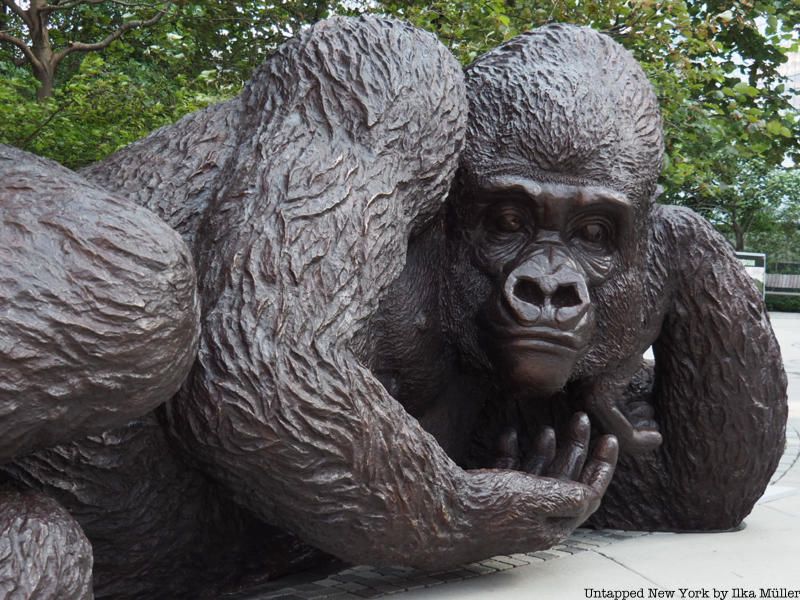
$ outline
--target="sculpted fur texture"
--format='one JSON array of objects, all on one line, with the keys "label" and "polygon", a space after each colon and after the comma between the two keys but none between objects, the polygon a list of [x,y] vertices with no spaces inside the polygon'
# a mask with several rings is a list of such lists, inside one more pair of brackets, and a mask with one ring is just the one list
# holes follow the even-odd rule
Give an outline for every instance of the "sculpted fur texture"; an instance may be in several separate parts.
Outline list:
[{"label": "sculpted fur texture", "polygon": [[[327,560],[440,568],[499,554],[548,548],[588,520],[596,526],[678,530],[736,527],[764,489],[782,451],[786,414],[785,375],[763,304],[723,239],[695,213],[655,203],[662,156],[661,123],[654,93],[634,58],[612,40],[589,29],[556,24],[520,36],[479,59],[465,71],[433,36],[393,20],[366,17],[323,20],[280,48],[255,74],[239,97],[184,118],[77,174],[6,147],[0,158],[0,262],[0,479],[0,514],[17,537],[29,513],[34,540],[0,556],[0,581],[57,598],[209,598]],[[76,567],[53,569],[50,557],[69,557]],[[641,353],[653,345],[656,365],[643,362]]]}]

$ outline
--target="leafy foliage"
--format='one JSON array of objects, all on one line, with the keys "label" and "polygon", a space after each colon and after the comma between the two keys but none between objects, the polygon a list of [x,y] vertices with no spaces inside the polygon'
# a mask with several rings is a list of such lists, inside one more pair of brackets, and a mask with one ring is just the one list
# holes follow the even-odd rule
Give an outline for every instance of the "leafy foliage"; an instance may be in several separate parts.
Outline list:
[{"label": "leafy foliage", "polygon": [[589,26],[608,33],[633,52],[654,84],[662,107],[666,136],[667,160],[662,181],[665,201],[697,207],[716,195],[719,188],[730,184],[718,179],[719,170],[733,163],[754,158],[775,167],[789,157],[800,162],[800,119],[790,103],[791,93],[777,69],[798,46],[795,32],[800,24],[800,5],[790,0],[688,2],[684,0],[609,1],[605,0],[475,0],[467,3],[448,0],[386,1],[376,3],[386,12],[433,31],[466,63],[485,51],[523,31],[550,22],[570,22]]},{"label": "leafy foliage", "polygon": [[[188,113],[236,95],[253,70],[276,47],[303,25],[328,15],[327,2],[315,1],[281,2],[268,6],[261,2],[230,3],[218,0],[202,2],[187,2],[151,27],[131,30],[98,53],[70,53],[59,63],[52,95],[41,98],[41,82],[17,46],[0,42],[0,141],[46,156],[75,169],[95,161]],[[49,35],[54,48],[66,47],[74,39],[94,40],[142,15],[133,11],[148,4],[109,1],[77,4],[71,9],[51,13]],[[4,13],[5,31],[26,40],[26,25],[11,12]]]},{"label": "leafy foliage", "polygon": [[[737,190],[729,190],[718,203],[715,218],[711,218],[724,233],[729,234],[740,249],[767,252],[769,264],[786,261],[795,262],[800,261],[800,168],[778,169],[767,172],[754,171],[751,166],[746,168],[745,185]],[[741,232],[741,239],[737,241],[734,214]]]},{"label": "leafy foliage", "polygon": [[[36,82],[29,68],[13,66],[24,58],[16,47],[0,42],[0,139],[77,167],[92,162],[184,114],[234,95],[251,73],[273,49],[305,25],[333,13],[384,12],[436,33],[466,65],[485,51],[523,31],[551,21],[573,22],[601,29],[629,48],[641,63],[657,90],[663,111],[667,153],[663,178],[663,201],[690,205],[708,216],[743,247],[775,240],[775,223],[787,225],[790,214],[762,193],[765,177],[788,161],[800,162],[800,116],[790,103],[791,91],[777,71],[789,52],[797,49],[800,6],[795,0],[713,0],[702,3],[676,0],[277,0],[271,2],[184,1],[152,27],[131,30],[98,54],[72,53],[59,66],[53,98],[36,103]],[[130,20],[152,14],[152,7],[112,0],[78,4],[72,9],[53,12],[49,32],[56,48],[76,39],[94,40]],[[25,25],[7,10],[0,29],[21,36]],[[800,203],[796,195],[781,202],[786,206]]]},{"label": "leafy foliage", "polygon": [[37,82],[30,73],[20,68],[3,69],[0,83],[0,142],[10,144],[56,160],[72,168],[78,168],[101,159],[118,149],[145,136],[155,129],[173,122],[183,115],[225,98],[234,92],[230,87],[221,87],[213,80],[201,75],[189,82],[185,78],[173,79],[134,60],[109,62],[102,55],[94,54],[83,58],[78,69],[63,86],[56,88],[53,96],[43,101],[36,101]]}]

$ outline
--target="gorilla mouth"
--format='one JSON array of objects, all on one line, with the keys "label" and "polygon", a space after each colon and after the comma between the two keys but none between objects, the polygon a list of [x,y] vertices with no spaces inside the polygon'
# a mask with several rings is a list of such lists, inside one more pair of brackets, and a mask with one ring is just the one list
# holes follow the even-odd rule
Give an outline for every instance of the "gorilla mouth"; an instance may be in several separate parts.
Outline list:
[{"label": "gorilla mouth", "polygon": [[584,345],[584,341],[579,335],[557,332],[552,329],[535,327],[536,328],[502,329],[496,330],[496,338],[505,342],[509,345],[519,349],[532,350],[555,351],[561,352],[566,351],[576,352]]}]

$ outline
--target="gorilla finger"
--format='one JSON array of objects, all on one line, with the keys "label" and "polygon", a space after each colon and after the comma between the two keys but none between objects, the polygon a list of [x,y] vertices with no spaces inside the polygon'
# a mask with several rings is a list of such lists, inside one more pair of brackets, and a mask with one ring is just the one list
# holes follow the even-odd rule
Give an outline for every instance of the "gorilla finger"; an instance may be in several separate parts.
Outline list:
[{"label": "gorilla finger", "polygon": [[634,419],[638,421],[644,421],[653,420],[655,416],[655,411],[653,406],[649,402],[642,401],[630,404],[627,408],[627,411],[630,416],[630,420],[632,423]]},{"label": "gorilla finger", "polygon": [[633,443],[635,430],[626,416],[615,406],[601,408],[593,412],[594,415],[605,433],[617,436],[620,446],[627,451],[628,446]]},{"label": "gorilla finger", "polygon": [[[619,443],[614,435],[604,435],[597,440],[590,459],[587,462],[580,476],[579,481],[593,489],[598,495],[598,505],[613,477],[619,454]],[[590,510],[596,510],[596,506]]]},{"label": "gorilla finger", "polygon": [[507,427],[500,436],[497,443],[497,457],[495,461],[495,468],[502,469],[510,469],[514,470],[519,469],[519,455],[520,455],[517,430],[513,427]]},{"label": "gorilla finger", "polygon": [[[619,454],[619,444],[613,435],[604,435],[598,439],[586,464],[577,481],[539,479],[547,482],[546,502],[538,508],[547,518],[561,520],[568,519],[582,522],[597,510],[613,476]],[[571,526],[578,526],[573,522]]]},{"label": "gorilla finger", "polygon": [[524,471],[534,475],[540,475],[553,462],[556,452],[556,437],[554,429],[548,426],[543,429],[537,437],[531,450],[524,462],[523,467]]},{"label": "gorilla finger", "polygon": [[639,454],[652,451],[660,447],[663,442],[663,438],[659,431],[652,429],[634,429],[632,439],[625,448],[627,452],[634,454]]},{"label": "gorilla finger", "polygon": [[621,450],[631,454],[640,454],[654,450],[660,446],[663,440],[661,433],[654,429],[636,429],[624,414],[616,407],[612,407],[608,410],[599,412],[596,416],[605,432],[615,435],[618,439]]},{"label": "gorilla finger", "polygon": [[568,428],[566,445],[559,449],[555,458],[548,471],[549,476],[562,479],[575,480],[580,474],[586,459],[590,435],[590,422],[588,416],[582,412],[578,412],[571,420]]}]

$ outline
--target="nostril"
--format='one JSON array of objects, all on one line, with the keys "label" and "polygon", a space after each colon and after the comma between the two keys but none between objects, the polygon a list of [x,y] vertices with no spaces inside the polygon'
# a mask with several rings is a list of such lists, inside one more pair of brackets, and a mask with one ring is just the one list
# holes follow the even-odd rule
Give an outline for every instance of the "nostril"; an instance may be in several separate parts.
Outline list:
[{"label": "nostril", "polygon": [[564,308],[578,306],[583,304],[575,284],[567,284],[565,285],[559,285],[551,297],[551,303],[556,308]]},{"label": "nostril", "polygon": [[545,302],[545,294],[537,282],[531,280],[523,279],[518,281],[514,287],[514,296],[527,303],[539,306],[543,306]]}]

